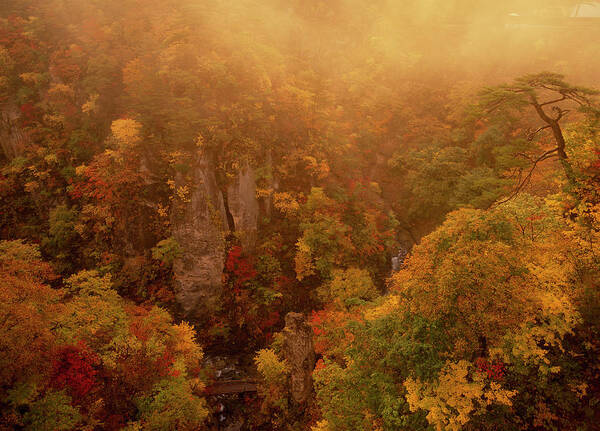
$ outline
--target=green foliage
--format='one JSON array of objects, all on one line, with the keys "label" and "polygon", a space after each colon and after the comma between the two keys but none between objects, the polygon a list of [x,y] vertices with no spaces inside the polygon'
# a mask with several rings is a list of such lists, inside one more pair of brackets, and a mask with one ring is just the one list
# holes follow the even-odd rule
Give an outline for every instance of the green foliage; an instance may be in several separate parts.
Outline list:
[{"label": "green foliage", "polygon": [[268,418],[268,422],[277,426],[292,427],[290,411],[290,370],[288,364],[278,356],[274,349],[268,348],[259,350],[254,357],[254,362],[261,377],[258,387],[259,394],[262,397],[261,410],[262,415]]},{"label": "green foliage", "polygon": [[[466,209],[450,214],[446,222],[415,248],[404,268],[393,277],[393,293],[385,300],[380,300],[365,310],[363,320],[348,321],[343,331],[351,333],[352,342],[341,349],[336,344],[324,352],[331,355],[316,371],[317,395],[329,429],[363,429],[377,422],[385,430],[408,426],[412,429],[427,429],[429,424],[440,429],[493,429],[495,422],[560,424],[564,415],[577,418],[579,392],[563,389],[559,396],[548,389],[558,380],[565,387],[567,381],[580,382],[583,365],[567,347],[583,321],[569,297],[565,277],[572,270],[559,264],[561,252],[555,235],[566,227],[552,207],[535,198],[525,196],[505,206],[489,211]],[[526,408],[531,403],[532,387],[537,391],[536,402],[540,409],[536,413]],[[387,402],[398,399],[407,401],[391,407]],[[330,328],[328,336],[335,340],[338,335]],[[549,241],[555,245],[547,249]]]},{"label": "green foliage", "polygon": [[515,109],[520,110],[527,107],[531,104],[530,97],[535,96],[541,91],[546,90],[565,96],[566,99],[583,102],[583,107],[590,106],[594,96],[600,94],[598,90],[590,89],[585,87],[572,85],[565,81],[565,76],[561,74],[549,72],[542,72],[535,74],[529,74],[515,79],[513,83],[495,87],[487,88],[481,92],[482,103],[490,107],[504,106]]},{"label": "green foliage", "polygon": [[0,258],[4,261],[9,261],[20,262],[28,264],[33,264],[39,262],[41,259],[41,254],[38,247],[26,243],[22,240],[15,240],[11,241],[0,241]]},{"label": "green foliage", "polygon": [[141,428],[156,431],[195,430],[201,427],[209,413],[203,400],[194,394],[189,382],[182,378],[164,380],[156,384],[149,395],[139,399],[137,403],[139,411]]},{"label": "green foliage", "polygon": [[49,392],[42,398],[31,404],[28,412],[24,415],[25,429],[31,431],[56,431],[71,430],[81,421],[82,417],[78,410],[71,405],[71,399],[62,392]]},{"label": "green foliage", "polygon": [[[398,384],[398,378],[411,370],[420,371],[429,374],[440,367],[440,359],[437,354],[444,337],[435,324],[426,322],[403,320],[390,316],[364,325],[353,325],[345,329],[352,331],[355,340],[346,351],[343,365],[336,361],[326,360],[318,365],[314,375],[317,392],[317,398],[331,430],[357,430],[374,427],[378,424],[387,430],[402,427],[413,429],[427,429],[423,414],[411,414],[402,389]],[[420,339],[419,334],[426,336]]]},{"label": "green foliage", "polygon": [[77,252],[76,247],[79,236],[75,228],[79,215],[75,209],[70,209],[65,205],[59,205],[50,211],[48,236],[42,241],[42,249],[54,259],[60,263],[58,271],[64,273],[70,273],[76,266],[76,261]]},{"label": "green foliage", "polygon": [[339,189],[337,199],[330,198],[322,188],[312,188],[306,202],[300,210],[300,227],[302,234],[296,245],[295,265],[296,277],[301,281],[308,277],[315,277],[324,281],[331,279],[334,269],[341,267],[366,267],[373,273],[379,273],[385,261],[386,239],[388,234],[378,221],[387,218],[378,211],[365,208],[365,200],[361,201],[362,193],[368,192],[358,187],[354,195],[349,196]]},{"label": "green foliage", "polygon": [[166,265],[172,265],[173,263],[182,253],[181,248],[173,236],[168,238],[163,240],[159,241],[156,246],[151,249],[152,255],[153,258],[160,261]]}]

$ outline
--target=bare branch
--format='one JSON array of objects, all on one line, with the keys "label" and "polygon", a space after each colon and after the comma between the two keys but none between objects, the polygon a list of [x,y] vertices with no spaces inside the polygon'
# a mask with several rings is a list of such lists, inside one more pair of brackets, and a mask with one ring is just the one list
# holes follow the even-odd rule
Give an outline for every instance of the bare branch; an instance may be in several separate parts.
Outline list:
[{"label": "bare branch", "polygon": [[557,107],[553,107],[553,111],[557,113],[557,115],[555,119],[554,117],[554,121],[558,122],[560,120],[567,114],[571,111],[569,110],[564,110]]},{"label": "bare branch", "polygon": [[511,200],[521,192],[530,182],[534,171],[538,163],[543,161],[557,156],[558,148],[557,148],[547,151],[540,155],[537,159],[532,162],[532,165],[523,179],[519,178],[517,185],[514,190],[510,193],[508,197],[492,205],[493,206],[498,206],[507,202]]},{"label": "bare branch", "polygon": [[567,99],[567,97],[564,93],[561,98],[545,102],[540,104],[540,106],[543,106],[556,103],[563,101]]},{"label": "bare branch", "polygon": [[534,131],[530,132],[529,132],[527,137],[528,141],[532,141],[535,136],[536,135],[543,130],[544,130],[551,127],[550,125],[547,125],[540,127]]}]

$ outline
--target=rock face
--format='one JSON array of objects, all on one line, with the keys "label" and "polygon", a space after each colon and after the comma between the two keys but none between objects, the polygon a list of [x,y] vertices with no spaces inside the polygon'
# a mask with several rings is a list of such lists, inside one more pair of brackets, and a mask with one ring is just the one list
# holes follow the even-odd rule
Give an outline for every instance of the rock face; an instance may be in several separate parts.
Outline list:
[{"label": "rock face", "polygon": [[[256,192],[255,174],[253,168],[246,162],[226,190],[221,190],[218,185],[216,175],[216,164],[211,156],[203,154],[194,162],[193,183],[186,200],[175,205],[172,218],[172,232],[182,251],[182,255],[174,263],[174,271],[177,287],[177,300],[187,317],[200,318],[217,309],[223,289],[222,283],[225,255],[225,238],[228,232],[235,232],[245,252],[252,252],[255,246],[257,235],[259,208]],[[181,185],[186,184],[181,180]]]},{"label": "rock face", "polygon": [[4,154],[5,157],[10,160],[22,154],[26,146],[29,142],[29,137],[27,133],[20,128],[18,124],[19,116],[19,109],[15,106],[9,107],[0,107],[0,148]]},{"label": "rock face", "polygon": [[258,199],[260,214],[269,219],[271,218],[273,205],[272,194],[279,189],[279,185],[277,179],[273,174],[272,150],[268,149],[265,155],[265,165],[264,163],[265,175],[264,182],[267,190],[270,190],[270,193],[266,193]]},{"label": "rock face", "polygon": [[315,364],[315,356],[312,335],[312,330],[306,320],[305,316],[298,313],[290,312],[285,316],[284,341],[283,350],[285,358],[290,366],[291,374],[291,386],[290,391],[292,396],[292,400],[297,404],[303,404],[310,398],[312,390],[312,374]]},{"label": "rock face", "polygon": [[174,271],[177,287],[177,300],[187,316],[199,318],[217,307],[222,291],[222,276],[224,265],[225,241],[225,232],[227,228],[226,214],[222,196],[216,182],[214,164],[208,156],[200,156],[196,163],[194,170],[194,184],[188,198],[188,202],[175,209],[172,219],[172,232],[182,251],[182,255],[174,263]]},{"label": "rock face", "polygon": [[391,259],[392,265],[391,272],[393,273],[398,272],[404,263],[408,254],[408,250],[404,248],[400,248],[397,255],[392,257],[392,261]]},{"label": "rock face", "polygon": [[253,251],[256,242],[258,222],[259,208],[258,201],[256,195],[256,186],[254,170],[246,163],[242,168],[237,176],[227,189],[227,202],[228,208],[233,220],[233,228],[240,239],[242,248],[247,251]]}]

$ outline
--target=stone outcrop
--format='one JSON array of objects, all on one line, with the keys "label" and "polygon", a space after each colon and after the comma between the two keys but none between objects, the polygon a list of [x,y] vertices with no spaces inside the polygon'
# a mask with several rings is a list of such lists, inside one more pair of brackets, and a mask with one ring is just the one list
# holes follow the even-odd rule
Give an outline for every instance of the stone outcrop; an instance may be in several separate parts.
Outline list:
[{"label": "stone outcrop", "polygon": [[227,206],[233,220],[233,229],[240,240],[243,249],[247,251],[253,251],[256,242],[258,223],[259,207],[256,195],[256,184],[254,171],[247,162],[242,168],[231,184],[227,187]]},{"label": "stone outcrop", "polygon": [[295,404],[305,404],[309,399],[312,392],[312,374],[315,364],[315,355],[312,334],[312,330],[304,315],[297,313],[291,312],[286,315],[285,320],[283,352],[291,372],[290,393]]},{"label": "stone outcrop", "polygon": [[227,220],[222,195],[216,183],[214,162],[208,156],[201,156],[195,163],[193,175],[193,183],[186,202],[175,207],[172,219],[172,232],[183,253],[174,263],[174,273],[177,286],[176,294],[178,302],[187,316],[200,318],[216,308],[222,293],[222,276],[224,265],[225,243],[225,233],[227,229]]}]

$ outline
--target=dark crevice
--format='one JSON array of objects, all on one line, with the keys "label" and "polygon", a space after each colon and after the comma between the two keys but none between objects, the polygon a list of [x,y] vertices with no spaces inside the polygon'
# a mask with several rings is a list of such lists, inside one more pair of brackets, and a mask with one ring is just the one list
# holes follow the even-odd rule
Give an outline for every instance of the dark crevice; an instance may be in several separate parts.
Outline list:
[{"label": "dark crevice", "polygon": [[223,202],[227,220],[228,226],[231,233],[235,232],[235,226],[234,219],[230,211],[228,201],[228,195],[226,190],[221,190],[221,191],[223,198]]}]

